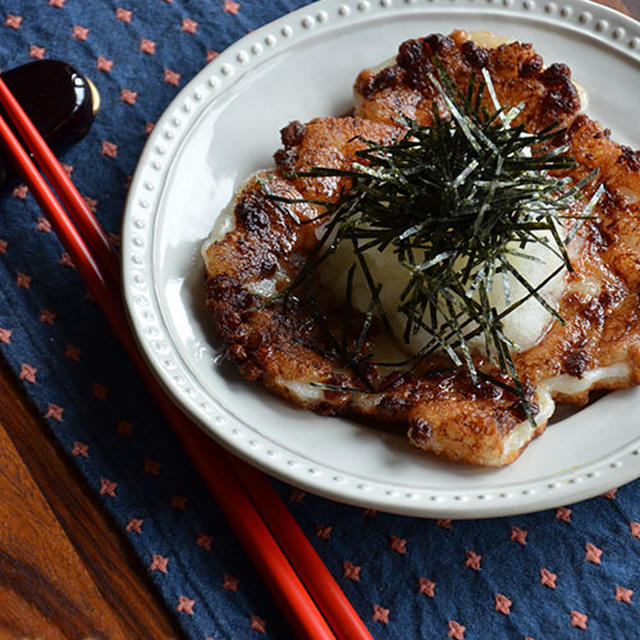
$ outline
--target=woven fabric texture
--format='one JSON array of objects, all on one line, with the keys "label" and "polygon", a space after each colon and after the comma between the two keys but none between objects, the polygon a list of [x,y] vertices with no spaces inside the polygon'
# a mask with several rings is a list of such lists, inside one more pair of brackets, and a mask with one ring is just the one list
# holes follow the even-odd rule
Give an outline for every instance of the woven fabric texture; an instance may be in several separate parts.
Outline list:
[{"label": "woven fabric texture", "polygon": [[[4,186],[0,216],[0,352],[9,362],[57,440],[73,460],[144,563],[160,593],[190,639],[290,638],[290,631],[166,423],[153,404],[26,187],[16,182]],[[536,640],[640,638],[640,481],[586,502],[530,515],[479,521],[434,521],[395,516],[337,504],[277,483],[278,491],[376,638],[532,639]],[[214,56],[247,32],[307,3],[300,0],[253,1],[201,0],[0,0],[0,68],[8,69],[41,57],[67,60],[92,79],[102,95],[103,106],[88,136],[61,157],[105,228],[117,239],[129,180],[151,127],[177,92]]]}]

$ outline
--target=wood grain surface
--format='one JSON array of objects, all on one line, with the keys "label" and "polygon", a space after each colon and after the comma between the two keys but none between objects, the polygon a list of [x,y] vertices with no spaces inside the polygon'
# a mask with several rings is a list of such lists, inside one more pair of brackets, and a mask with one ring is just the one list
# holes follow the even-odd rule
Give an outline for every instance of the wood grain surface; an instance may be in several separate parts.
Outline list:
[{"label": "wood grain surface", "polygon": [[[165,609],[143,567],[85,484],[82,478],[50,435],[48,427],[27,399],[12,373],[0,357],[0,640],[119,640],[183,638],[170,612]],[[640,20],[640,0],[607,0],[604,4]]]},{"label": "wood grain surface", "polygon": [[162,604],[145,570],[67,457],[49,434],[49,428],[27,398],[4,361],[0,357],[0,640],[118,640],[183,638],[172,617]]}]

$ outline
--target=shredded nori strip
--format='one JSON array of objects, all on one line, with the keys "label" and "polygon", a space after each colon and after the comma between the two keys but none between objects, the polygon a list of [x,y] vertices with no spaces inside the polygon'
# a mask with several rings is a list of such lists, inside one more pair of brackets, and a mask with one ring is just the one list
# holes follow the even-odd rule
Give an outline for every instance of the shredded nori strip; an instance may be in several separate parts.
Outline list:
[{"label": "shredded nori strip", "polygon": [[[443,114],[434,100],[432,126],[422,126],[402,114],[397,115],[406,133],[392,144],[381,144],[360,138],[366,147],[357,152],[357,160],[349,171],[320,167],[287,175],[293,177],[347,176],[352,183],[335,203],[272,197],[282,203],[309,202],[326,208],[316,219],[328,221],[319,244],[283,295],[287,296],[300,287],[312,292],[317,269],[342,243],[352,244],[355,260],[348,272],[341,336],[332,336],[312,294],[310,298],[314,320],[344,364],[351,368],[364,385],[362,389],[335,386],[342,391],[378,392],[362,374],[363,357],[358,354],[375,313],[389,327],[379,296],[382,284],[375,281],[367,264],[366,253],[391,247],[399,262],[411,274],[396,308],[405,318],[404,338],[407,342],[422,329],[429,336],[416,355],[399,363],[367,362],[381,366],[410,366],[410,372],[435,351],[444,351],[456,367],[467,367],[473,381],[495,379],[476,370],[468,340],[483,335],[489,361],[514,382],[498,385],[516,394],[530,422],[535,425],[533,411],[510,354],[518,348],[504,333],[502,319],[532,297],[558,322],[564,321],[541,295],[541,289],[562,270],[573,271],[566,247],[584,220],[589,218],[602,192],[602,186],[578,214],[574,205],[597,174],[597,170],[576,184],[550,173],[578,167],[565,146],[540,150],[563,131],[556,123],[535,134],[527,131],[524,124],[509,126],[524,106],[501,108],[486,69],[481,80],[472,73],[466,94],[462,93],[439,60],[433,59],[436,71],[428,76],[447,107]],[[538,285],[531,284],[508,259],[510,255],[540,261],[527,253],[527,247],[542,242],[563,264]],[[354,273],[361,270],[372,298],[354,349],[348,349],[347,330],[353,309],[351,301]],[[489,290],[502,285],[508,307],[500,312],[489,302]],[[506,274],[511,274],[526,290],[526,295],[513,302]],[[481,104],[486,89],[496,109],[489,110]],[[566,219],[573,220],[564,238],[560,237]]]}]

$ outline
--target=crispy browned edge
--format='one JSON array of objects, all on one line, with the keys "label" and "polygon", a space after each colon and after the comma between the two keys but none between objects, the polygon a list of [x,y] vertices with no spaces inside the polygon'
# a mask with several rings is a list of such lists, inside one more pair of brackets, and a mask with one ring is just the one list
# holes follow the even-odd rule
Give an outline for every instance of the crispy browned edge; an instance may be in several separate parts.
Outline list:
[{"label": "crispy browned edge", "polygon": [[[584,247],[569,282],[592,276],[602,282],[601,293],[593,300],[567,290],[561,301],[561,314],[568,320],[564,327],[555,323],[537,346],[516,357],[519,374],[527,383],[531,399],[540,380],[564,373],[579,377],[592,368],[627,360],[633,370],[629,378],[602,382],[593,386],[609,388],[639,383],[640,359],[638,344],[638,277],[640,260],[637,224],[638,207],[620,196],[620,187],[640,191],[640,160],[638,154],[609,140],[607,131],[584,115],[578,116],[579,102],[567,65],[557,64],[544,68],[542,59],[529,44],[515,43],[490,50],[473,45],[461,31],[448,38],[438,34],[401,44],[397,64],[376,74],[363,70],[354,88],[361,99],[357,110],[364,118],[318,118],[305,125],[293,122],[282,131],[283,147],[276,154],[277,172],[265,174],[269,192],[289,197],[328,200],[336,198],[344,180],[293,178],[286,173],[318,166],[348,168],[361,143],[352,138],[357,135],[370,140],[387,141],[398,135],[397,109],[425,124],[430,122],[434,88],[423,80],[435,53],[461,88],[466,87],[470,73],[488,67],[501,104],[526,103],[520,118],[536,131],[558,120],[569,128],[555,144],[568,144],[581,166],[571,174],[576,179],[598,166],[607,191],[597,211],[601,221],[586,224],[580,238]],[[545,424],[529,429],[518,448],[504,449],[510,433],[525,420],[521,405],[516,397],[491,384],[473,385],[463,370],[425,378],[410,375],[375,396],[316,387],[312,397],[301,398],[290,383],[318,383],[340,387],[363,386],[361,382],[339,361],[309,318],[309,308],[302,300],[259,307],[264,300],[248,291],[246,286],[279,273],[280,288],[285,287],[317,243],[313,220],[319,208],[308,205],[281,205],[266,197],[263,181],[253,180],[240,194],[235,211],[235,229],[221,241],[212,244],[204,254],[208,272],[207,299],[217,329],[228,347],[229,356],[247,380],[258,380],[275,393],[303,407],[327,414],[350,414],[384,422],[406,424],[411,443],[451,459],[480,464],[503,465],[517,458],[529,440],[543,432]],[[589,391],[573,396],[556,395],[559,401],[585,402]],[[377,385],[384,373],[370,366],[365,374]],[[477,366],[496,374],[480,357]],[[436,357],[431,365],[436,368],[442,364]],[[375,330],[368,338],[375,341]]]}]

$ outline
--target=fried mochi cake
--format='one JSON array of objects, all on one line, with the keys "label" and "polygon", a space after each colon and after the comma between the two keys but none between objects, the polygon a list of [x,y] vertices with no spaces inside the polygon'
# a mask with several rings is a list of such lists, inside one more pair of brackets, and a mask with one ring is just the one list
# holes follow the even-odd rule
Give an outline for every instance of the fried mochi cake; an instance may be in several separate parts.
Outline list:
[{"label": "fried mochi cake", "polygon": [[[202,249],[207,273],[207,303],[230,358],[246,380],[257,381],[297,406],[325,414],[349,415],[402,428],[414,446],[453,460],[498,467],[514,461],[532,439],[543,432],[557,402],[584,405],[591,390],[627,387],[640,382],[640,203],[640,153],[609,140],[609,131],[581,112],[580,97],[565,63],[546,66],[532,45],[515,42],[488,49],[475,43],[464,31],[456,31],[447,37],[437,34],[403,43],[394,59],[385,65],[361,72],[354,84],[354,115],[350,117],[319,117],[307,123],[292,122],[281,131],[282,147],[275,154],[276,168],[252,176],[243,184]],[[556,122],[563,130],[549,145],[567,145],[578,166],[567,173],[575,183],[598,168],[598,176],[584,188],[587,200],[600,184],[605,187],[590,220],[585,220],[568,249],[574,271],[564,273],[556,307],[565,325],[551,319],[534,345],[511,356],[530,401],[535,420],[528,419],[514,391],[484,379],[473,381],[466,367],[453,368],[445,355],[433,354],[418,370],[400,375],[372,362],[365,373],[376,392],[357,392],[363,384],[333,346],[325,328],[341,324],[341,309],[327,310],[323,327],[312,320],[312,310],[304,296],[274,296],[287,288],[318,244],[318,202],[336,202],[349,178],[337,176],[312,177],[295,175],[319,167],[349,170],[364,140],[389,144],[405,133],[397,113],[401,113],[428,127],[433,121],[433,103],[443,99],[428,78],[436,56],[460,90],[466,90],[471,74],[488,70],[500,105],[525,104],[516,119],[534,133]],[[375,320],[358,348],[372,354],[388,332]],[[505,380],[480,351],[472,356],[477,368]],[[298,201],[287,203],[277,197]]]}]

